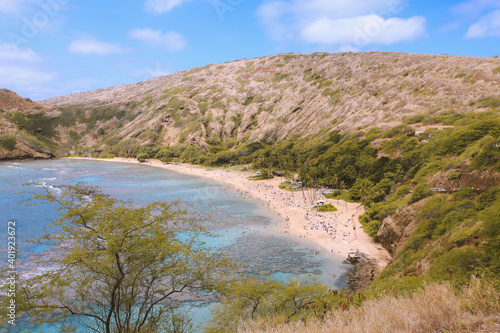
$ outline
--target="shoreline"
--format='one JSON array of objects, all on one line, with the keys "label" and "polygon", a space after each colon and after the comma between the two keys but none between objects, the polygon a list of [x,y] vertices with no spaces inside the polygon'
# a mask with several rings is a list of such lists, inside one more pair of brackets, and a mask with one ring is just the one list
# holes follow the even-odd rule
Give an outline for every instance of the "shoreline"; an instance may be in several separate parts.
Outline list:
[{"label": "shoreline", "polygon": [[373,242],[369,235],[364,232],[358,220],[358,216],[364,213],[364,209],[359,203],[351,203],[340,200],[321,198],[337,208],[338,212],[316,212],[312,210],[309,204],[304,198],[302,192],[291,192],[278,188],[281,182],[279,178],[255,181],[247,179],[248,173],[219,169],[213,169],[202,166],[183,164],[165,164],[158,160],[148,160],[142,163],[133,158],[117,158],[109,159],[82,157],[69,157],[69,159],[79,159],[145,165],[164,169],[188,175],[206,178],[231,185],[238,191],[267,204],[267,209],[275,211],[287,224],[281,231],[292,236],[306,239],[318,245],[332,255],[339,256],[348,259],[355,253],[362,253],[376,262],[375,269],[377,274],[390,262],[390,255],[382,246]]}]

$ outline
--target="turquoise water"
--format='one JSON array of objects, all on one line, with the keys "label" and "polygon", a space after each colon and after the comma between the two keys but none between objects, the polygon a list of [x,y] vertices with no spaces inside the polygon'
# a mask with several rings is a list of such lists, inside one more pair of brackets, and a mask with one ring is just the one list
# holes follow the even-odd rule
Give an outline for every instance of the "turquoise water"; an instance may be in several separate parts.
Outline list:
[{"label": "turquoise water", "polygon": [[[58,216],[54,206],[48,205],[27,206],[17,203],[29,196],[19,191],[31,189],[21,185],[30,182],[42,182],[47,186],[70,185],[83,181],[89,185],[101,187],[104,193],[123,200],[131,198],[135,204],[139,205],[159,200],[166,201],[180,200],[180,205],[191,211],[208,213],[203,223],[209,229],[217,232],[220,236],[214,239],[209,239],[207,244],[229,253],[246,264],[250,272],[261,272],[269,274],[274,278],[284,280],[298,276],[313,276],[333,287],[345,287],[344,282],[348,267],[342,263],[342,258],[333,257],[315,245],[304,240],[279,232],[285,223],[263,207],[261,202],[249,199],[244,199],[232,188],[224,184],[143,165],[83,160],[50,160],[48,161],[6,162],[0,163],[0,206],[2,218],[0,232],[1,239],[7,240],[7,222],[13,220],[17,222],[18,260],[18,270],[27,274],[35,274],[47,268],[36,264],[37,257],[43,257],[49,249],[39,245],[31,244],[28,240],[41,235],[43,227]],[[209,317],[208,307],[195,308],[195,321],[200,324]],[[48,326],[35,330],[41,332],[53,332]],[[1,267],[6,267],[7,262],[5,258]],[[320,255],[315,255],[315,251],[320,251]],[[5,247],[1,250],[5,253]]]}]

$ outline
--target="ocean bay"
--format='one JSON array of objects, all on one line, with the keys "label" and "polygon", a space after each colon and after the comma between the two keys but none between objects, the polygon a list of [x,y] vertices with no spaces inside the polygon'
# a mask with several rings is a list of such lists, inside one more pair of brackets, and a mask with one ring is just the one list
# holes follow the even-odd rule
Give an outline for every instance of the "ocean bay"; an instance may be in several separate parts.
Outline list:
[{"label": "ocean bay", "polygon": [[[49,161],[29,161],[20,163],[6,162],[0,164],[0,182],[1,188],[0,199],[5,224],[10,220],[14,220],[18,223],[19,272],[35,274],[51,267],[41,267],[36,263],[47,254],[48,249],[30,243],[25,240],[41,235],[41,228],[58,216],[54,206],[40,205],[26,207],[16,202],[29,197],[19,191],[35,189],[22,186],[23,183],[34,182],[42,183],[55,191],[59,190],[57,186],[74,185],[82,181],[91,186],[100,186],[104,193],[123,200],[132,199],[135,206],[159,200],[166,201],[179,200],[181,206],[193,212],[203,212],[203,222],[206,227],[220,236],[206,240],[208,245],[229,253],[247,265],[249,272],[262,272],[278,279],[287,279],[291,277],[314,277],[334,288],[345,286],[345,275],[349,267],[342,263],[343,259],[328,254],[322,249],[306,240],[279,232],[279,228],[284,222],[265,207],[261,202],[244,197],[235,190],[225,184],[147,166],[84,160],[51,160]],[[198,323],[209,315],[206,309],[196,309]],[[2,236],[6,236],[6,228],[2,228]]]}]

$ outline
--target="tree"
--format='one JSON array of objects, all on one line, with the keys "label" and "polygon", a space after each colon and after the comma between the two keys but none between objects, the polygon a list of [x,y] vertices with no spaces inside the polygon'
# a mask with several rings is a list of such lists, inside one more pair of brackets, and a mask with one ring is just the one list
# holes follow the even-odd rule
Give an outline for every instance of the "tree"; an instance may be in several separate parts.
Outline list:
[{"label": "tree", "polygon": [[139,154],[137,156],[137,160],[141,163],[145,162],[148,157],[149,159],[149,155],[144,153]]},{"label": "tree", "polygon": [[274,176],[271,170],[266,168],[259,171],[261,172],[260,179],[273,179],[274,177]]},{"label": "tree", "polygon": [[241,278],[220,289],[223,297],[220,303],[214,311],[211,319],[205,329],[208,332],[236,332],[241,323],[249,320],[254,321],[271,318],[276,323],[286,323],[308,318],[323,319],[326,313],[343,300],[344,294],[340,292],[331,293],[327,286],[314,280],[310,281],[297,279],[286,283],[253,275],[246,278]]},{"label": "tree", "polygon": [[411,204],[423,199],[434,194],[429,185],[425,183],[422,183],[417,185],[413,191],[411,198],[410,196],[409,204]]},{"label": "tree", "polygon": [[39,318],[41,322],[61,322],[65,319],[77,322],[91,332],[182,332],[182,325],[186,323],[185,318],[177,313],[178,304],[175,300],[175,295],[189,291],[203,290],[210,291],[231,271],[232,263],[221,254],[205,247],[198,237],[211,235],[185,212],[179,209],[176,203],[154,202],[141,208],[132,208],[132,202],[113,199],[80,184],[67,190],[57,196],[47,189],[43,194],[32,192],[33,197],[28,201],[54,203],[59,206],[60,218],[51,222],[44,236],[37,240],[43,244],[51,245],[59,251],[48,260],[54,269],[36,277],[23,281],[19,299],[22,309]]}]

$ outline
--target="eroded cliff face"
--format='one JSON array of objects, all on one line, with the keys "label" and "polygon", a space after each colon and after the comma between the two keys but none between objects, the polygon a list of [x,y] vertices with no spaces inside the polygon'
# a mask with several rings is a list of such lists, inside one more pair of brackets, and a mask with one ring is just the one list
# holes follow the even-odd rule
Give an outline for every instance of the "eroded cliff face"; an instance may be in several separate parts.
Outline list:
[{"label": "eroded cliff face", "polygon": [[427,200],[425,199],[406,207],[401,208],[393,215],[385,218],[377,234],[377,239],[384,248],[394,257],[395,257],[402,248],[408,239],[418,226],[415,216],[424,205]]},{"label": "eroded cliff face", "polygon": [[0,89],[0,160],[25,159],[46,159],[54,156],[53,152],[46,148],[40,140],[43,136],[43,130],[37,127],[33,128],[31,132],[22,126],[23,120],[34,115],[43,115],[43,117],[50,117],[54,116],[58,113],[28,99],[22,98],[15,93],[6,89]]},{"label": "eroded cliff face", "polygon": [[[500,184],[500,173],[492,169],[480,170],[469,170],[470,161],[465,161],[459,167],[450,169],[446,171],[437,173],[431,176],[426,182],[431,186],[437,194],[442,193],[455,193],[460,187],[468,189],[479,194],[483,193]],[[407,242],[419,225],[418,214],[430,198],[426,198],[409,205],[401,208],[394,214],[385,218],[376,236],[379,243],[395,258],[407,243]],[[428,270],[428,263],[424,260],[418,263],[418,271],[421,272]],[[475,242],[476,238],[469,241]],[[439,240],[435,241],[439,244]]]},{"label": "eroded cliff face", "polygon": [[[222,140],[274,142],[289,138],[296,134],[309,135],[332,129],[347,131],[378,126],[388,128],[402,123],[405,117],[431,111],[437,114],[451,110],[458,112],[475,112],[479,108],[472,103],[484,96],[499,95],[500,74],[496,70],[500,65],[500,59],[376,52],[371,53],[317,54],[307,55],[287,54],[201,67],[155,78],[141,83],[64,96],[42,101],[44,105],[64,106],[67,110],[78,110],[90,118],[95,114],[106,113],[110,117],[99,117],[87,123],[79,121],[74,130],[82,134],[80,141],[90,147],[114,135],[126,140],[134,139],[144,144],[174,145],[180,142],[206,146],[207,138],[216,137]],[[104,129],[104,138],[96,132],[99,128]]]},{"label": "eroded cliff face", "polygon": [[444,172],[440,172],[429,178],[428,183],[434,188],[438,188],[447,192],[452,192],[457,190],[460,188],[468,188],[480,191],[485,191],[500,184],[500,173],[491,169],[481,170],[470,170],[468,160],[459,167],[450,169]]}]

